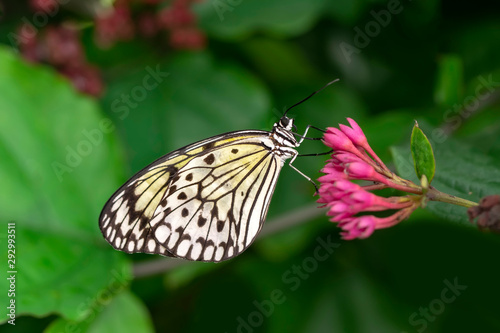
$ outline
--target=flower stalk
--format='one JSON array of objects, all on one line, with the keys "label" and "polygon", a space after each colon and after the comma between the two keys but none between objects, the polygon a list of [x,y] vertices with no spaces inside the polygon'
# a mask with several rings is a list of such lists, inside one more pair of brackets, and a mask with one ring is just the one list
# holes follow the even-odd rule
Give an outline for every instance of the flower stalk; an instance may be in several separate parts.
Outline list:
[{"label": "flower stalk", "polygon": [[478,205],[478,203],[471,201],[458,197],[445,193],[441,192],[436,189],[432,187],[429,187],[429,191],[426,194],[426,196],[429,200],[434,201],[438,201],[452,204],[462,206],[468,208],[473,207]]}]

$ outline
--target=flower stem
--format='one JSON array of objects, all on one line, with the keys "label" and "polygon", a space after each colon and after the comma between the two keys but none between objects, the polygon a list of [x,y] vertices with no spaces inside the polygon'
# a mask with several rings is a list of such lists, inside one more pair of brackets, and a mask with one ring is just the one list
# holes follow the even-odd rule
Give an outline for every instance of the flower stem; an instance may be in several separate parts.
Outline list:
[{"label": "flower stem", "polygon": [[427,198],[432,201],[439,201],[457,205],[462,206],[467,208],[471,207],[476,206],[479,204],[475,202],[474,202],[461,198],[445,193],[439,191],[432,187],[430,187],[429,190],[426,195]]},{"label": "flower stem", "polygon": [[422,194],[422,189],[421,187],[410,182],[401,183],[401,182],[395,179],[391,180],[386,180],[384,183],[388,186],[401,191],[420,195]]}]

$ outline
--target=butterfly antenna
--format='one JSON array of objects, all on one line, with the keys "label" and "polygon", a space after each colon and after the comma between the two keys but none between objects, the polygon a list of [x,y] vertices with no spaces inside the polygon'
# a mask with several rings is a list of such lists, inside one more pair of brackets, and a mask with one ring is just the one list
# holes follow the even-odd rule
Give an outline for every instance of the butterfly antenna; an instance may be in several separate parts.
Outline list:
[{"label": "butterfly antenna", "polygon": [[284,112],[283,116],[287,116],[285,115],[289,112],[288,111],[306,101],[312,97],[316,94],[320,92],[327,87],[332,84],[340,80],[338,79],[336,79],[330,82],[329,82],[321,88],[318,90],[314,92],[307,97],[295,104],[290,107]]}]

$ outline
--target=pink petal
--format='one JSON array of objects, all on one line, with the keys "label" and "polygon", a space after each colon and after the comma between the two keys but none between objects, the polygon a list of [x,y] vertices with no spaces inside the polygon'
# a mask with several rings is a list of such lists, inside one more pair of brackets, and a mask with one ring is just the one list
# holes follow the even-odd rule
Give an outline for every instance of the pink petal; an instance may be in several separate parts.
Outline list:
[{"label": "pink petal", "polygon": [[349,138],[343,133],[338,128],[327,128],[327,132],[324,134],[323,138],[324,144],[336,150],[347,151],[351,151],[356,149]]},{"label": "pink petal", "polygon": [[359,132],[345,125],[340,124],[339,127],[342,132],[356,145],[363,147],[366,144],[367,140],[363,132]]},{"label": "pink petal", "polygon": [[369,180],[374,179],[375,174],[377,174],[374,168],[370,165],[366,163],[362,162],[352,162],[347,165],[346,170],[349,176],[350,176],[357,179],[365,179]]}]

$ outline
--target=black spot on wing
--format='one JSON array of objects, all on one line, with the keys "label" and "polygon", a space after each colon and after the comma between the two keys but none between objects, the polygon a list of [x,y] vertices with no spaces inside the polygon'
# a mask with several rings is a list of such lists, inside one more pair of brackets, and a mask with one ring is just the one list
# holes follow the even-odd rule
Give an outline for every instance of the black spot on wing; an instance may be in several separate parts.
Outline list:
[{"label": "black spot on wing", "polygon": [[214,141],[212,142],[211,142],[202,147],[203,152],[205,150],[207,150],[213,148],[215,145],[215,141]]},{"label": "black spot on wing", "polygon": [[189,213],[188,209],[184,208],[183,208],[181,212],[182,217],[186,217],[190,214]]},{"label": "black spot on wing", "polygon": [[190,173],[184,178],[188,181],[192,181],[193,179],[193,175],[194,174]]},{"label": "black spot on wing", "polygon": [[215,158],[214,154],[209,154],[206,158],[205,156],[204,162],[209,165],[213,164],[215,160]]},{"label": "black spot on wing", "polygon": [[218,209],[217,205],[215,205],[212,210],[212,217],[218,218]]},{"label": "black spot on wing", "polygon": [[224,227],[224,223],[225,225],[224,221],[217,221],[217,226],[216,224],[217,230],[218,232],[222,232],[222,231]]},{"label": "black spot on wing", "polygon": [[188,234],[183,234],[181,238],[180,238],[178,243],[180,244],[183,240],[191,240],[191,236]]},{"label": "black spot on wing", "polygon": [[148,220],[143,216],[141,216],[139,220],[139,231],[141,231],[147,227],[148,225]]},{"label": "black spot on wing", "polygon": [[238,153],[238,149],[233,149],[230,151],[234,154],[237,154]]},{"label": "black spot on wing", "polygon": [[203,248],[204,248],[206,241],[206,239],[202,237],[198,237],[196,241],[196,242],[201,244]]},{"label": "black spot on wing", "polygon": [[187,196],[185,192],[181,192],[178,196],[177,198],[180,200],[184,200],[187,199]]},{"label": "black spot on wing", "polygon": [[177,187],[176,185],[171,185],[173,186],[170,186],[169,192],[168,194],[169,196],[173,194],[172,193],[176,191]]},{"label": "black spot on wing", "polygon": [[208,220],[200,215],[198,221],[198,225],[199,227],[203,227],[207,221]]},{"label": "black spot on wing", "polygon": [[168,171],[170,176],[169,178],[174,178],[178,171],[178,168],[173,166],[168,166],[167,170],[166,168],[167,173]]}]

